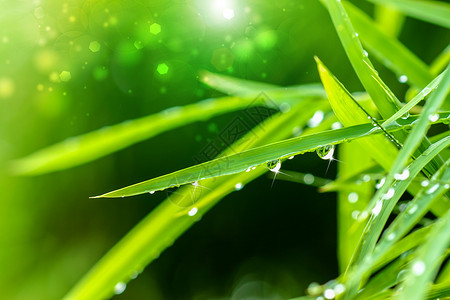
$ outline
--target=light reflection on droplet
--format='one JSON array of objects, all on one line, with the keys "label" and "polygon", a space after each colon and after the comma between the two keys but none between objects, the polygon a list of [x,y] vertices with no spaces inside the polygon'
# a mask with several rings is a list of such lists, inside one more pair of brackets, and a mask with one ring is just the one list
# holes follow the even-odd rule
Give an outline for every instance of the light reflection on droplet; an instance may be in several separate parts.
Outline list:
[{"label": "light reflection on droplet", "polygon": [[308,185],[310,185],[314,183],[315,179],[315,177],[311,174],[307,173],[309,174],[305,174],[303,178],[304,183]]},{"label": "light reflection on droplet", "polygon": [[428,119],[429,119],[430,122],[436,122],[439,118],[439,114],[437,113],[435,114],[429,115]]},{"label": "light reflection on droplet", "polygon": [[426,266],[424,262],[420,261],[416,261],[413,265],[412,267],[412,271],[414,275],[418,276],[422,275],[425,271],[426,270]]},{"label": "light reflection on droplet", "polygon": [[348,196],[348,201],[351,203],[355,203],[357,202],[359,197],[357,193],[355,192],[351,192]]},{"label": "light reflection on droplet", "polygon": [[342,128],[342,124],[339,122],[334,122],[331,126],[332,129],[338,129]]},{"label": "light reflection on droplet", "polygon": [[330,289],[328,289],[324,291],[324,297],[327,299],[334,299],[336,294],[335,294],[334,290]]},{"label": "light reflection on droplet", "polygon": [[417,205],[413,205],[412,207],[408,209],[408,214],[413,214],[417,211],[418,207]]},{"label": "light reflection on droplet", "polygon": [[344,285],[340,283],[338,284],[334,287],[335,294],[338,295],[339,295],[345,292],[346,288],[345,285]]},{"label": "light reflection on droplet", "polygon": [[386,179],[387,178],[383,177],[376,186],[376,189],[380,189],[384,184]]},{"label": "light reflection on droplet", "polygon": [[401,75],[400,77],[399,75],[398,81],[401,83],[406,83],[408,81],[408,77],[405,75]]},{"label": "light reflection on droplet", "polygon": [[324,112],[320,110],[319,110],[315,112],[313,116],[308,122],[308,126],[312,128],[317,127],[323,121],[324,117]]},{"label": "light reflection on droplet", "polygon": [[126,283],[122,282],[120,282],[116,284],[114,288],[114,293],[116,294],[120,294],[124,292],[126,288]]},{"label": "light reflection on droplet", "polygon": [[381,211],[382,207],[382,201],[378,201],[374,208],[373,207],[372,212],[374,216],[378,216]]},{"label": "light reflection on droplet", "polygon": [[405,180],[409,177],[410,173],[408,169],[406,168],[405,168],[402,173],[394,174],[394,178],[397,180]]},{"label": "light reflection on droplet", "polygon": [[239,183],[235,184],[235,190],[238,191],[242,189],[243,188],[243,184],[242,183]]},{"label": "light reflection on droplet", "polygon": [[317,149],[316,152],[319,157],[324,160],[329,160],[333,159],[333,158],[335,147],[334,145],[327,145],[327,146]]},{"label": "light reflection on droplet", "polygon": [[188,215],[191,216],[195,216],[197,214],[198,210],[198,209],[197,207],[193,207],[190,211],[189,209]]},{"label": "light reflection on droplet", "polygon": [[392,198],[393,197],[395,193],[395,189],[391,187],[384,196],[384,199],[388,200]]},{"label": "light reflection on droplet", "polygon": [[428,194],[431,194],[435,192],[439,187],[439,184],[437,183],[435,184],[425,192]]},{"label": "light reflection on droplet", "polygon": [[387,237],[387,240],[391,241],[394,240],[395,236],[395,234],[394,233],[390,233]]}]

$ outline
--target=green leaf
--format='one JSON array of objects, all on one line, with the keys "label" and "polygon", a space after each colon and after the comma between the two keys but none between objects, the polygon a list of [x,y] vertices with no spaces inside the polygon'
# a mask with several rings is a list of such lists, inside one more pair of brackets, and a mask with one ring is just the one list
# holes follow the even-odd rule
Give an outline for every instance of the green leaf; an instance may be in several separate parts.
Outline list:
[{"label": "green leaf", "polygon": [[[341,186],[338,190],[338,209],[337,213],[338,229],[338,262],[342,273],[346,270],[357,245],[361,234],[365,225],[362,221],[355,225],[357,214],[363,210],[369,202],[373,191],[373,183],[369,182],[359,182],[359,184],[355,183]],[[368,166],[372,166],[372,161],[365,151],[358,144],[352,143],[344,143],[339,146],[339,160],[343,162],[338,165],[338,179],[352,177],[367,169]]]},{"label": "green leaf", "polygon": [[433,280],[437,272],[444,257],[445,250],[450,246],[450,209],[444,216],[437,220],[426,241],[417,249],[415,258],[411,263],[408,272],[399,292],[399,295],[394,299],[416,300],[423,299],[426,294],[429,290],[430,284]]},{"label": "green leaf", "polygon": [[387,35],[363,12],[348,2],[344,2],[344,6],[360,39],[365,47],[382,63],[388,68],[392,70],[397,76],[407,76],[409,82],[421,89],[425,87],[433,78],[432,74],[426,64],[422,61],[412,52],[396,39]]},{"label": "green leaf", "polygon": [[[68,294],[64,299],[100,299],[112,295],[114,287],[118,282],[126,283],[147,265],[156,258],[182,234],[195,223],[221,199],[235,190],[237,185],[241,187],[269,170],[260,168],[251,171],[224,177],[202,180],[195,186],[189,185],[183,187],[169,197],[148,215],[100,260],[97,264]],[[264,121],[262,125],[246,135],[238,142],[226,150],[223,155],[230,154],[236,151],[242,151],[249,147],[253,147],[284,138],[292,134],[292,127],[297,126],[304,127],[316,109],[330,110],[326,101],[304,100],[294,107],[288,112],[274,116]],[[307,129],[305,133],[323,130],[330,125],[325,122],[316,128]]]},{"label": "green leaf", "polygon": [[[270,144],[216,159],[162,176],[117,190],[96,197],[111,197],[109,198],[131,196],[174,187],[200,180],[243,172],[252,167],[263,168],[267,168],[266,163],[279,159],[287,158],[291,156],[313,151],[322,147],[329,145],[333,145],[364,137],[382,133],[383,131],[378,128],[374,128],[371,124],[363,124],[335,130],[331,130],[305,136],[293,138]],[[386,127],[385,130],[392,132],[399,130],[410,128],[417,120],[417,116],[412,116],[407,119],[403,119]],[[447,113],[434,123],[444,122],[448,116]]]},{"label": "green leaf", "polygon": [[304,94],[309,92],[319,97],[325,97],[325,93],[322,86],[319,84],[306,84],[298,86],[282,87],[259,82],[240,79],[233,77],[217,74],[205,71],[201,71],[200,74],[200,81],[214,89],[222,92],[226,94],[240,96],[264,92],[269,98],[281,99],[285,99],[287,100],[293,98],[303,97]]},{"label": "green leaf", "polygon": [[[265,101],[258,101],[258,97],[262,94],[258,92],[244,97],[224,97],[216,99],[210,99],[182,107],[173,107],[156,114],[137,119],[127,121],[79,136],[70,138],[64,141],[38,151],[12,163],[12,170],[15,174],[24,175],[37,175],[66,169],[92,161],[130,146],[141,141],[145,140],[164,132],[198,121],[206,120],[214,116],[241,109],[253,105],[261,105]],[[286,94],[282,88],[277,94],[292,98],[294,90],[296,99],[323,95],[323,89],[315,87],[308,86],[304,88],[300,87],[291,90]],[[280,98],[272,98],[271,100],[277,103],[283,102]]]},{"label": "green leaf", "polygon": [[[377,192],[374,196],[368,209],[372,210],[376,203],[378,206],[393,188],[394,193],[389,201],[381,207],[378,218],[372,219],[372,223],[367,228],[362,239],[361,247],[360,251],[356,257],[357,264],[361,263],[366,256],[371,254],[375,245],[391,211],[411,179],[395,182],[396,186],[393,186],[396,174],[403,174],[405,165],[421,141],[429,127],[434,115],[444,100],[448,92],[450,85],[450,72],[446,71],[441,83],[431,96],[425,105],[423,111],[396,158],[393,165],[389,171],[384,184]],[[356,285],[359,284],[359,276],[352,276],[348,295],[352,296],[356,291]],[[408,169],[411,177],[415,177],[421,169],[413,170],[412,165],[417,166],[420,157],[408,167]],[[444,198],[439,199],[442,203],[444,213],[448,210],[449,206],[448,199]],[[438,149],[434,143],[435,146],[429,148],[427,152]],[[425,160],[432,159],[426,157],[424,153],[421,157]]]},{"label": "green leaf", "polygon": [[409,16],[444,27],[450,28],[450,5],[447,3],[439,1],[406,0],[367,0],[374,3],[383,5],[397,9],[402,12]]},{"label": "green leaf", "polygon": [[401,106],[399,101],[384,83],[379,76],[377,71],[376,71],[362,46],[357,34],[345,10],[340,1],[332,0],[326,0],[327,7],[341,42],[354,69],[365,89],[367,91],[377,107],[382,117],[386,119],[395,113]]},{"label": "green leaf", "polygon": [[[424,166],[436,155],[441,151],[450,145],[450,136],[435,143],[421,156],[414,161],[406,168],[407,172],[405,176],[390,187],[387,194],[382,195],[385,198],[377,198],[378,192],[374,197],[378,202],[379,207],[376,214],[372,211],[372,215],[366,225],[366,228],[361,239],[361,248],[356,259],[356,266],[348,276],[350,283],[350,287],[357,284],[363,276],[373,269],[373,267],[395,247],[394,244],[397,241],[413,227],[427,211],[433,200],[437,199],[443,195],[446,189],[442,186],[438,188],[435,187],[436,182],[441,179],[441,173],[448,168],[449,161],[441,167],[438,173],[431,181],[431,187],[423,188],[409,204],[404,212],[399,215],[383,236],[376,249],[371,254],[371,249],[377,240],[385,224],[395,205],[408,186]],[[450,169],[443,178],[444,181],[450,179]]]}]

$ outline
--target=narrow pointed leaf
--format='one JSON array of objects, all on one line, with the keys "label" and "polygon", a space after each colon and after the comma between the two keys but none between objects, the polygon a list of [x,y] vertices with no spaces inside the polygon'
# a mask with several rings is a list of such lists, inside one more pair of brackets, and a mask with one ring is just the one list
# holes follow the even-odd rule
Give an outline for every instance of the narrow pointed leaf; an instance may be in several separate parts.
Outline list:
[{"label": "narrow pointed leaf", "polygon": [[[243,172],[250,167],[255,167],[277,159],[285,158],[307,152],[313,151],[327,145],[333,145],[364,137],[382,133],[380,129],[375,128],[370,124],[363,124],[335,130],[324,131],[320,133],[297,137],[266,145],[242,152],[216,159],[146,181],[98,196],[96,197],[122,197],[136,195],[159,190],[175,187],[200,180]],[[385,128],[387,131],[392,132],[408,128],[417,120],[417,116],[412,116],[407,119],[402,120]],[[447,119],[447,114],[434,122],[436,123],[443,122]]]},{"label": "narrow pointed leaf", "polygon": [[368,1],[379,4],[384,5],[395,8],[409,16],[444,27],[450,28],[450,6],[448,3],[441,1],[434,1],[412,0],[368,0]]},{"label": "narrow pointed leaf", "polygon": [[[12,163],[12,172],[21,175],[37,175],[66,169],[92,161],[130,146],[141,141],[148,139],[161,133],[191,123],[208,119],[214,116],[241,109],[253,105],[261,105],[261,101],[257,101],[260,91],[243,97],[226,97],[215,99],[210,99],[182,107],[173,107],[156,114],[137,119],[131,120],[82,135],[70,138],[64,141],[38,151]],[[295,99],[318,96],[323,94],[323,90],[309,86],[304,89],[300,88],[295,89]],[[281,102],[279,98],[270,98],[274,103]],[[282,90],[279,94],[284,94]],[[286,96],[292,96],[292,93]]]}]

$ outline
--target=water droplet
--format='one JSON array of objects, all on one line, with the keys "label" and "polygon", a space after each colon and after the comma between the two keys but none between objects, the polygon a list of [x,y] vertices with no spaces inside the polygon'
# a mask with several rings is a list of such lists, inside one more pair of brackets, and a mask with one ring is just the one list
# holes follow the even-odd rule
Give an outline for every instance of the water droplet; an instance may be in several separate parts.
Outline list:
[{"label": "water droplet", "polygon": [[367,58],[369,54],[368,53],[366,50],[363,50],[363,53]]},{"label": "water droplet", "polygon": [[391,199],[394,195],[395,193],[395,189],[391,187],[384,196],[383,198],[387,200]]},{"label": "water droplet", "polygon": [[439,118],[439,114],[437,113],[435,114],[429,115],[428,119],[429,119],[430,122],[436,122]]},{"label": "water droplet", "polygon": [[196,181],[192,183],[193,186],[198,187],[199,185],[198,181]]},{"label": "water droplet", "polygon": [[339,295],[343,293],[343,291],[344,293],[346,289],[345,285],[344,285],[340,283],[338,284],[334,287],[334,292],[335,290],[336,295]]},{"label": "water droplet", "polygon": [[288,159],[290,160],[294,158],[294,156],[290,156]]},{"label": "water droplet", "polygon": [[115,294],[119,294],[123,293],[126,288],[126,283],[122,282],[120,282],[116,284],[114,288],[114,292]]},{"label": "water droplet", "polygon": [[400,77],[399,75],[398,81],[401,83],[406,83],[408,81],[408,77],[405,75],[401,75]]},{"label": "water droplet", "polygon": [[410,116],[410,115],[408,112],[406,113],[400,118],[404,119],[408,119]]},{"label": "water droplet", "polygon": [[409,207],[408,214],[412,214],[411,215],[415,213],[417,211],[418,207],[417,205],[413,205],[410,209]]},{"label": "water droplet", "polygon": [[378,216],[381,211],[382,207],[382,201],[378,201],[374,208],[373,207],[372,212],[374,216]]},{"label": "water droplet", "polygon": [[328,289],[324,291],[324,297],[327,299],[334,299],[336,295],[334,291],[335,290],[329,289]]},{"label": "water droplet", "polygon": [[386,179],[387,178],[383,177],[376,186],[376,189],[380,189],[384,184]]},{"label": "water droplet", "polygon": [[405,211],[406,207],[407,209],[407,204],[405,203],[403,203],[399,205],[399,211],[401,212]]},{"label": "water droplet", "polygon": [[352,192],[350,193],[349,193],[348,197],[348,201],[351,203],[356,203],[358,201],[358,197],[359,197],[357,193],[356,192]]},{"label": "water droplet", "polygon": [[189,209],[188,215],[191,216],[195,216],[197,214],[198,210],[198,209],[197,207],[193,207],[190,211]]},{"label": "water droplet", "polygon": [[333,158],[334,150],[335,149],[334,145],[328,145],[326,146],[325,146],[316,150],[317,155],[322,159],[327,160],[329,160]]},{"label": "water droplet", "polygon": [[410,173],[408,169],[406,168],[405,168],[402,173],[394,174],[394,178],[397,180],[405,180],[409,177]]},{"label": "water droplet", "polygon": [[150,191],[149,194],[154,194],[156,192],[154,191]]},{"label": "water droplet", "polygon": [[366,211],[364,211],[358,215],[358,220],[361,221],[365,220],[368,216],[368,212]]},{"label": "water droplet", "polygon": [[445,184],[444,187],[445,189],[449,189],[450,188],[450,184]]},{"label": "water droplet", "polygon": [[371,178],[370,175],[366,174],[363,176],[363,181],[365,182],[369,182]]},{"label": "water droplet", "polygon": [[439,184],[437,183],[435,184],[425,192],[428,194],[431,194],[435,192],[439,187]]},{"label": "water droplet", "polygon": [[332,129],[338,129],[342,128],[342,124],[339,122],[334,122],[331,126]]},{"label": "water droplet", "polygon": [[404,279],[404,275],[405,275],[407,270],[402,270],[398,273],[397,278],[398,279],[396,280],[401,281]]},{"label": "water droplet", "polygon": [[137,270],[135,271],[131,274],[130,279],[136,279],[140,273],[141,272],[138,272]]},{"label": "water droplet", "polygon": [[271,161],[267,163],[267,167],[269,168],[271,172],[278,173],[279,173],[279,171],[281,167],[281,161],[279,160],[275,160]]},{"label": "water droplet", "polygon": [[393,233],[391,233],[387,236],[387,240],[390,241],[394,240],[395,236],[397,236]]},{"label": "water droplet", "polygon": [[281,103],[279,107],[281,112],[286,113],[290,111],[291,107],[289,104],[290,103]]},{"label": "water droplet", "polygon": [[320,110],[319,110],[315,112],[313,116],[308,122],[308,126],[312,128],[316,127],[323,121],[324,117],[324,112]]},{"label": "water droplet", "polygon": [[357,210],[353,210],[355,211],[352,211],[351,215],[353,219],[357,220],[360,213],[361,212]]},{"label": "water droplet", "polygon": [[304,183],[308,185],[310,185],[314,183],[315,179],[315,177],[311,174],[307,173],[309,174],[305,174],[303,178]]},{"label": "water droplet", "polygon": [[321,293],[322,292],[322,288],[318,283],[314,282],[313,282],[311,283],[310,283],[307,289],[307,293],[310,295],[317,295]]},{"label": "water droplet", "polygon": [[428,186],[429,185],[429,181],[428,180],[424,180],[421,182],[421,186],[424,187]]},{"label": "water droplet", "polygon": [[246,172],[250,172],[251,170],[250,166],[249,168],[246,169]]},{"label": "water droplet", "polygon": [[235,184],[235,190],[238,191],[242,189],[243,188],[243,184],[242,183],[239,183]]},{"label": "water droplet", "polygon": [[422,275],[425,271],[426,270],[426,266],[424,262],[420,261],[417,261],[413,264],[412,269],[412,273],[417,276],[418,276]]}]

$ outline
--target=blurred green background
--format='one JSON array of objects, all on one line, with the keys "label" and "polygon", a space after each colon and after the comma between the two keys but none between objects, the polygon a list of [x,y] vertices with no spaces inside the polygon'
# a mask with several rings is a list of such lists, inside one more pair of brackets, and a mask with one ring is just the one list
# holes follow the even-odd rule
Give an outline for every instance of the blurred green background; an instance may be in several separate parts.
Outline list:
[{"label": "blurred green background", "polygon": [[[8,170],[9,162],[69,137],[157,112],[169,107],[183,105],[220,95],[198,81],[198,71],[203,70],[279,85],[319,82],[313,55],[319,56],[351,92],[362,89],[345,55],[326,11],[317,0],[245,1],[174,0],[170,1],[141,0],[105,1],[5,0],[0,2],[0,281],[1,299],[59,299],[122,237],[167,195],[163,192],[123,199],[87,199],[93,196],[195,164],[194,156],[240,112],[228,114],[171,131],[96,161],[64,171],[33,177],[14,177]],[[239,299],[245,296],[264,296],[271,299],[282,299],[302,295],[310,281],[324,282],[337,275],[335,194],[317,194],[315,188],[277,180],[271,189],[271,179],[263,177],[227,197],[154,262],[115,299]],[[449,32],[438,27],[407,18],[399,39],[428,64],[448,44]],[[300,156],[282,166],[287,169],[324,176],[328,164],[313,153]],[[376,68],[401,100],[408,86],[398,82],[396,76],[375,61]],[[374,6],[364,1],[353,1],[372,16]],[[335,161],[325,177],[333,178],[337,169]]]}]

